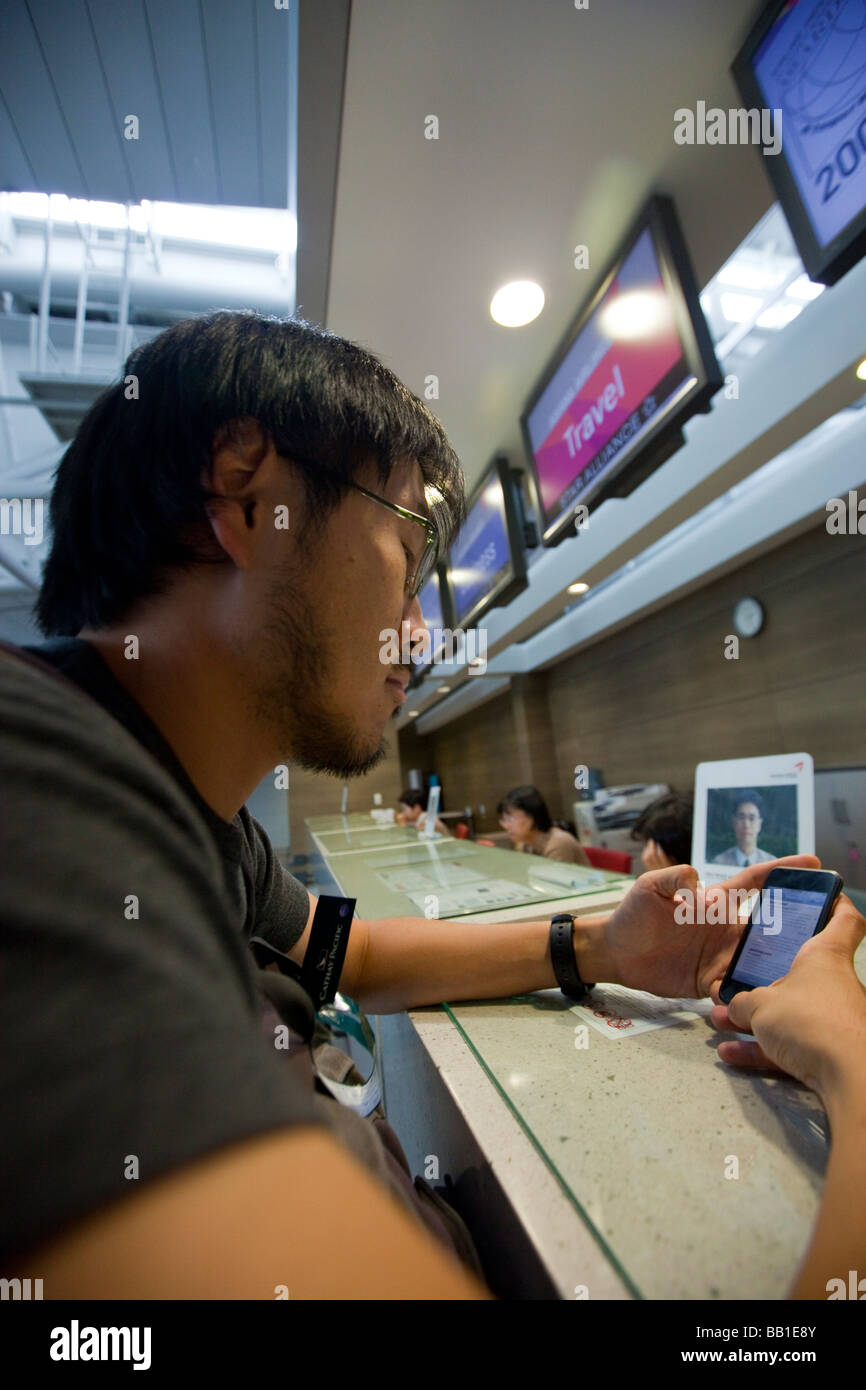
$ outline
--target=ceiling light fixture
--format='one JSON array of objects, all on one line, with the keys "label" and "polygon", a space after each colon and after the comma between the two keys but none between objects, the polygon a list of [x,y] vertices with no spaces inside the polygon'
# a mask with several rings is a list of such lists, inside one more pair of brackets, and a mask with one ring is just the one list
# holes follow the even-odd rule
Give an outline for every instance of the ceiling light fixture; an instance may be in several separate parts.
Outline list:
[{"label": "ceiling light fixture", "polygon": [[540,314],[545,302],[544,292],[537,283],[529,281],[517,281],[505,285],[496,292],[490,304],[490,312],[493,319],[503,326],[512,327],[523,326],[531,322]]}]

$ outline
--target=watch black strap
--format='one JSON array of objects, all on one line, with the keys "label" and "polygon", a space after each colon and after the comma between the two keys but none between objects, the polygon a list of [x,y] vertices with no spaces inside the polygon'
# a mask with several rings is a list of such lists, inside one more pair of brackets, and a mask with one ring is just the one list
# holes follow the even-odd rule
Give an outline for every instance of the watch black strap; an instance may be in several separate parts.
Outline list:
[{"label": "watch black strap", "polygon": [[582,981],[576,963],[573,941],[573,932],[574,918],[570,914],[562,913],[551,918],[550,946],[552,966],[560,989],[568,997],[576,1001],[581,1001],[593,986]]}]

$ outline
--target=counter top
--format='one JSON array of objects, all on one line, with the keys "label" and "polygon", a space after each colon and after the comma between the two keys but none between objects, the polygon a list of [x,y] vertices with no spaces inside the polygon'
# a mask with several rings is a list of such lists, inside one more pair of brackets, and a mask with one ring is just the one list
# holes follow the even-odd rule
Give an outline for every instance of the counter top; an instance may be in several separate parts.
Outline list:
[{"label": "counter top", "polygon": [[[591,997],[592,1008],[574,1006],[556,989],[512,999],[463,1002],[409,1013],[411,1024],[447,1086],[563,1298],[585,1286],[590,1298],[753,1299],[784,1297],[806,1245],[818,1207],[829,1146],[827,1119],[817,1096],[792,1079],[737,1071],[718,1060],[715,1034],[705,1017],[710,1001],[671,1002],[599,985]],[[385,864],[379,852],[345,855],[328,865],[345,892],[377,904],[384,900],[370,880]],[[531,867],[529,857],[452,841],[450,850],[436,852],[436,862],[473,864],[475,850],[488,873]],[[573,899],[573,911],[596,911],[589,894]],[[866,980],[866,942],[857,955],[858,974]],[[473,915],[473,920],[504,920],[506,911]],[[644,1005],[661,1016],[644,1027]],[[628,885],[621,881],[607,890],[622,896]]]}]

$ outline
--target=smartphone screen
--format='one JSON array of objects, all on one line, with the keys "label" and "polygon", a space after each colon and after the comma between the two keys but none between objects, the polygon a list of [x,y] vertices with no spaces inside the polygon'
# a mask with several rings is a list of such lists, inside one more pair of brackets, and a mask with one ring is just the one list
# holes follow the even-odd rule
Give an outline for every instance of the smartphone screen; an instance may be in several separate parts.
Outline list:
[{"label": "smartphone screen", "polygon": [[827,901],[827,892],[795,889],[787,886],[765,889],[756,902],[748,931],[748,937],[737,960],[734,973],[736,980],[753,987],[768,986],[788,972],[800,947],[813,935]]}]

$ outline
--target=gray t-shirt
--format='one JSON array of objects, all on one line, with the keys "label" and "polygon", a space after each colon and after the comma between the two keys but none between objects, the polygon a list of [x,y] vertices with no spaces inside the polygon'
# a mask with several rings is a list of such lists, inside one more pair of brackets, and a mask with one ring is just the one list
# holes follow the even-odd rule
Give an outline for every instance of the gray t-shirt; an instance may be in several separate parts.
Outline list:
[{"label": "gray t-shirt", "polygon": [[317,1121],[313,1097],[291,1074],[261,1031],[254,965],[244,937],[257,933],[285,952],[301,935],[308,915],[308,893],[276,861],[264,831],[245,810],[228,824],[205,805],[162,737],[87,644],[67,639],[31,651],[63,673],[81,690],[0,651],[0,772],[4,813],[0,822],[0,1110],[2,1203],[0,1254],[4,1274],[15,1275],[9,1260],[143,1182],[234,1142],[287,1124]]}]

